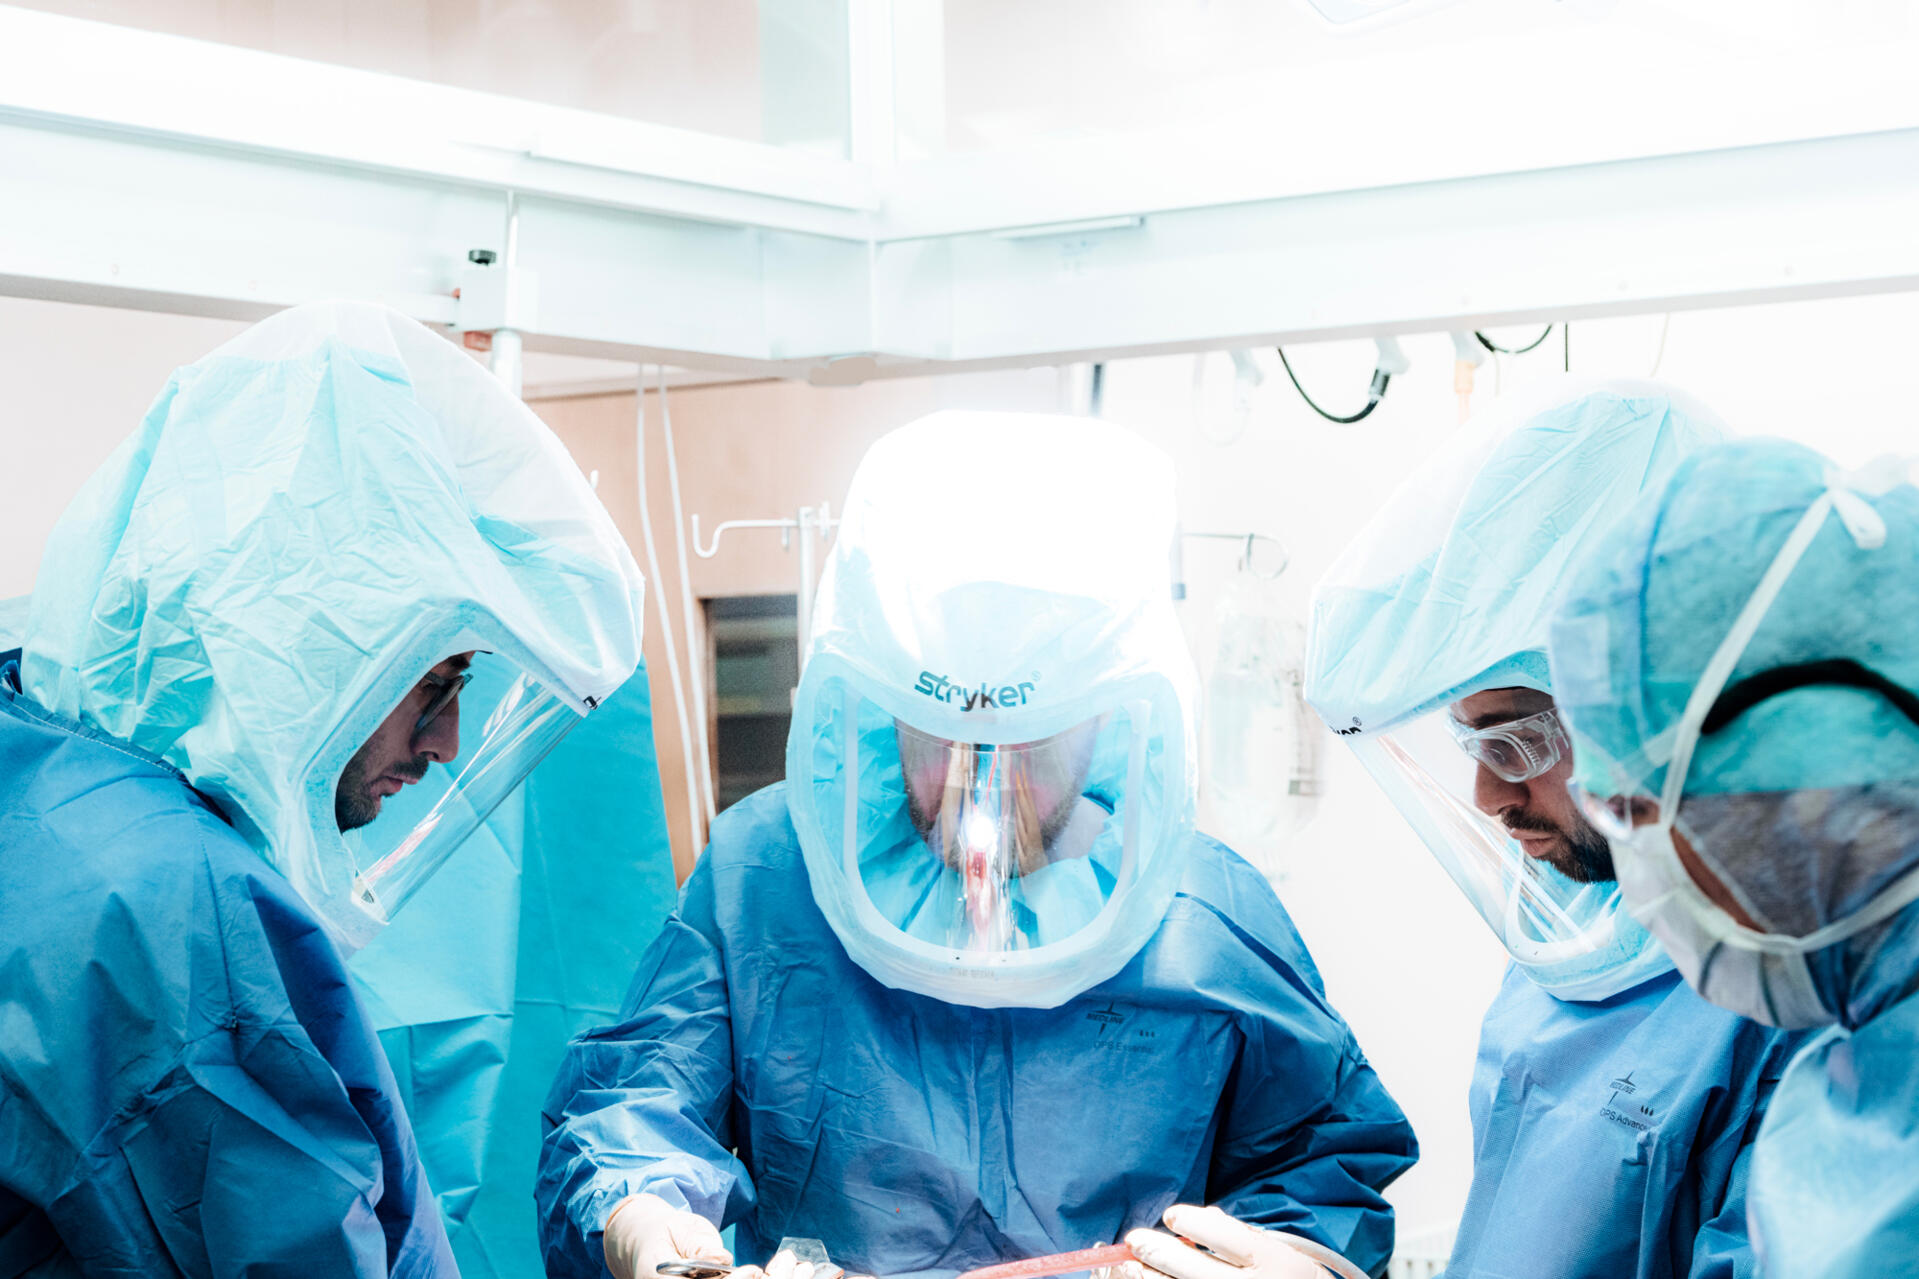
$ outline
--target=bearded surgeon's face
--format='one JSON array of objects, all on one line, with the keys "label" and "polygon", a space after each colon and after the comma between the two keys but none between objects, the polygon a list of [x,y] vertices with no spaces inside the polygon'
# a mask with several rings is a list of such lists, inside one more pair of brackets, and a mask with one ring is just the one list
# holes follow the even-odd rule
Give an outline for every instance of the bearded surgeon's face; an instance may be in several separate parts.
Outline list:
[{"label": "bearded surgeon's face", "polygon": [[[385,799],[422,780],[431,764],[453,761],[459,755],[459,707],[458,686],[473,656],[467,652],[439,662],[396,706],[348,761],[336,786],[335,819],[342,833],[368,825],[380,815]],[[431,719],[420,722],[431,711]]]},{"label": "bearded surgeon's face", "polygon": [[[1548,770],[1523,782],[1508,782],[1484,763],[1476,764],[1474,803],[1482,812],[1499,820],[1528,856],[1544,861],[1577,883],[1609,882],[1616,879],[1610,848],[1603,837],[1583,816],[1569,790],[1573,761],[1568,751]],[[1481,729],[1526,718],[1555,708],[1552,696],[1535,689],[1514,687],[1480,691],[1452,705],[1453,718],[1470,728]]]}]

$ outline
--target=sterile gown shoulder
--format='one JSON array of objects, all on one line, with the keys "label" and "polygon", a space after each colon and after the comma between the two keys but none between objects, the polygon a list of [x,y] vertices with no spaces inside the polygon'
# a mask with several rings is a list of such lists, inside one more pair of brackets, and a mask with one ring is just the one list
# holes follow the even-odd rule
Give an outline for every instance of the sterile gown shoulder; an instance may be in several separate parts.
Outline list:
[{"label": "sterile gown shoulder", "polygon": [[721,813],[675,913],[641,965],[619,1022],[572,1043],[545,1109],[549,1130],[536,1194],[550,1275],[596,1275],[600,1224],[625,1195],[647,1190],[736,1228],[736,1258],[762,1262],[784,1234],[821,1238],[848,1269],[887,1275],[930,1275],[1116,1240],[1176,1202],[1216,1202],[1243,1219],[1303,1233],[1377,1271],[1392,1251],[1392,1214],[1379,1191],[1416,1159],[1413,1132],[1326,998],[1304,946],[1271,889],[1250,865],[1209,839],[1193,840],[1184,884],[1156,934],[1117,976],[1054,1009],[975,1009],[883,986],[849,958],[816,904],[780,785]]},{"label": "sterile gown shoulder", "polygon": [[1754,1137],[1776,1086],[1802,1037],[1759,1025],[1706,1003],[1672,970],[1605,1000],[1557,1000],[1512,965],[1484,1022],[1470,1100],[1474,1147],[1474,1179],[1447,1274],[1450,1279],[1735,1279],[1758,1274],[1746,1225],[1746,1191]]},{"label": "sterile gown shoulder", "polygon": [[1817,1279],[1859,1279],[1908,1272],[1919,1260],[1919,1071],[1919,993],[1895,1004],[1855,1030],[1833,1027],[1820,1032],[1789,1067],[1755,1145],[1751,1197],[1753,1230],[1765,1273]]},{"label": "sterile gown shoulder", "polygon": [[0,859],[9,867],[0,909],[0,1260],[52,1274],[446,1276],[457,1274],[388,1065],[351,991],[339,954],[306,904],[176,773],[142,753],[51,716],[5,687],[0,690]]}]

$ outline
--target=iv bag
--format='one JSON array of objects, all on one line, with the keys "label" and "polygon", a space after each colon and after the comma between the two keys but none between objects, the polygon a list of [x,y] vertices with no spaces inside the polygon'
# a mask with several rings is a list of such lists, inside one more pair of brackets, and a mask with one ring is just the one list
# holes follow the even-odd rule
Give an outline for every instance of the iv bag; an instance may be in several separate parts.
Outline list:
[{"label": "iv bag", "polygon": [[1217,612],[1217,646],[1207,685],[1205,794],[1210,815],[1207,829],[1271,875],[1278,874],[1279,860],[1292,837],[1311,820],[1317,809],[1320,727],[1303,700],[1304,625],[1283,605],[1275,584],[1241,573],[1227,584]]}]

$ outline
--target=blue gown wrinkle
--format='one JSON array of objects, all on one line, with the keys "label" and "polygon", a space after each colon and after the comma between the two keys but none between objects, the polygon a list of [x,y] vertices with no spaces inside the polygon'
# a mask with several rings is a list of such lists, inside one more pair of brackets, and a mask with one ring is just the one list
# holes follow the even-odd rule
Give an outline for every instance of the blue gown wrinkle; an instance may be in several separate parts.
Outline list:
[{"label": "blue gown wrinkle", "polygon": [[456,1272],[395,1084],[372,1027],[355,1001],[339,953],[308,906],[171,767],[32,705],[0,671],[0,856],[9,868],[0,901],[0,1152],[0,1271],[56,1274],[445,1276]]},{"label": "blue gown wrinkle", "polygon": [[1705,1002],[1672,970],[1603,1001],[1562,1001],[1511,965],[1483,1025],[1472,1088],[1473,1180],[1447,1273],[1449,1279],[1748,1279],[1759,1273],[1746,1228],[1746,1189],[1755,1133],[1801,1036],[1761,1026]]},{"label": "blue gown wrinkle", "polygon": [[1919,1256],[1919,1071],[1919,994],[1911,994],[1855,1030],[1832,1026],[1818,1033],[1791,1064],[1762,1125],[1753,1154],[1751,1213],[1755,1242],[1767,1274],[1818,1279],[1867,1279],[1893,1273]]},{"label": "blue gown wrinkle", "polygon": [[975,1265],[1113,1241],[1176,1202],[1214,1202],[1253,1222],[1299,1231],[1379,1271],[1392,1250],[1392,1214],[1379,1192],[1417,1158],[1412,1130],[1328,1003],[1296,929],[1254,868],[1212,840],[1194,839],[1180,891],[1153,938],[1117,976],[1056,1009],[964,1007],[883,986],[849,958],[815,903],[780,785],[724,812],[672,918],[643,961],[618,1023],[581,1035],[570,1048],[546,1104],[547,1136],[536,1199],[549,1275],[599,1275],[599,1226],[624,1196],[648,1190],[736,1229],[736,1258],[762,1262],[785,1234],[820,1237],[840,1264],[879,1275],[949,1274]]}]

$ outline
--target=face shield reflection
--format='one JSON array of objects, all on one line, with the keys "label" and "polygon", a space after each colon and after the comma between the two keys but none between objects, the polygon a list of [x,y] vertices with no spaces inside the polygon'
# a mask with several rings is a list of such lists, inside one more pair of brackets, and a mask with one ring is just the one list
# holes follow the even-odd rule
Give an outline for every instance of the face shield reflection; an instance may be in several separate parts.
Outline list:
[{"label": "face shield reflection", "polygon": [[1190,848],[1193,777],[1176,689],[1158,676],[1145,676],[1102,696],[1015,717],[920,704],[920,695],[887,687],[829,654],[815,657],[801,686],[788,745],[786,795],[815,899],[853,959],[886,985],[973,1007],[1053,1007],[1118,972],[1159,926]]},{"label": "face shield reflection", "polygon": [[[1606,988],[1606,974],[1646,954],[1650,940],[1625,916],[1608,844],[1584,816],[1567,785],[1571,770],[1570,742],[1544,694],[1523,689],[1498,689],[1442,707],[1387,732],[1354,740],[1353,749],[1515,960],[1527,966],[1536,980],[1559,992]],[[1644,966],[1664,966],[1654,952]]]},{"label": "face shield reflection", "polygon": [[895,719],[894,723],[909,818],[925,847],[958,879],[958,899],[943,940],[956,948],[973,951],[1014,950],[1024,933],[1016,921],[1015,899],[1031,896],[1023,890],[1057,863],[1087,856],[1106,815],[1082,796],[1098,737],[1098,721],[1090,721],[1039,742],[1005,745],[954,742],[926,735]]},{"label": "face shield reflection", "polygon": [[408,900],[583,716],[564,698],[499,654],[474,651],[450,656],[428,671],[349,759],[334,787],[334,820],[355,862],[354,900],[370,915],[383,923]]},{"label": "face shield reflection", "polygon": [[844,709],[822,725],[815,741],[817,810],[841,873],[862,901],[872,929],[984,963],[1066,940],[1093,924],[1138,876],[1139,839],[1157,821],[1157,780],[1147,762],[1144,712],[1101,714],[1039,740],[1014,743],[954,741],[925,732],[842,684],[827,704]]}]

